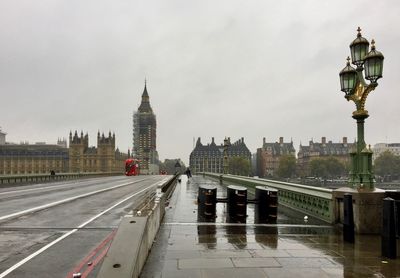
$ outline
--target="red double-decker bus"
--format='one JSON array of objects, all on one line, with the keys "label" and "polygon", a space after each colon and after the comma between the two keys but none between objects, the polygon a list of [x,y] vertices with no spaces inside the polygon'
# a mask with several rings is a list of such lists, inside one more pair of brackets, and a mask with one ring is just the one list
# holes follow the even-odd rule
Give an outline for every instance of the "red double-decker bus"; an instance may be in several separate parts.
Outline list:
[{"label": "red double-decker bus", "polygon": [[125,175],[128,176],[135,176],[140,174],[139,160],[131,158],[127,159],[126,158],[125,165]]}]

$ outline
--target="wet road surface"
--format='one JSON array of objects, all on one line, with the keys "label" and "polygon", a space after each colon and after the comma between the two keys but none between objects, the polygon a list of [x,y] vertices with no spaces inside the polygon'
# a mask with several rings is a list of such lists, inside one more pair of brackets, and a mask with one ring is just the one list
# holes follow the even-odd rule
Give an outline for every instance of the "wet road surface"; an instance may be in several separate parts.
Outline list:
[{"label": "wet road surface", "polygon": [[309,217],[307,222],[304,221],[304,215],[283,207],[279,207],[277,225],[271,225],[254,224],[254,206],[248,205],[248,215],[246,224],[234,224],[226,223],[225,204],[217,203],[217,217],[215,223],[197,223],[197,194],[199,184],[207,184],[216,185],[218,190],[218,198],[224,197],[226,189],[214,181],[195,175],[188,183],[186,177],[182,177],[182,182],[178,184],[167,208],[165,217],[145,266],[141,274],[141,278],[154,277],[230,277],[347,277],[400,277],[400,259],[394,260],[388,260],[381,257],[380,236],[356,235],[356,242],[352,244],[343,242],[340,231],[320,220]]},{"label": "wet road surface", "polygon": [[0,277],[72,277],[73,272],[81,272],[84,277],[95,277],[96,272],[109,246],[115,231],[122,217],[130,212],[144,198],[154,192],[157,184],[167,176],[143,176],[131,177],[119,176],[115,177],[98,178],[5,188],[0,189]]}]

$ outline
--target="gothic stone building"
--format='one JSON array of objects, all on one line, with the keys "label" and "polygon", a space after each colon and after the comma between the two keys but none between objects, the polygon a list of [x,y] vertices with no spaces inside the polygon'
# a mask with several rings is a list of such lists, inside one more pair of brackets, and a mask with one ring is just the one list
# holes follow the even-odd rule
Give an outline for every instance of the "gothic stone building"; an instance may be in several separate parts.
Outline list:
[{"label": "gothic stone building", "polygon": [[[216,144],[213,136],[211,144],[203,145],[199,136],[196,145],[194,149],[190,155],[190,169],[195,173],[202,172],[223,173],[223,161],[224,153],[223,155],[224,148],[223,144],[217,145]],[[247,147],[244,142],[244,137],[234,143],[230,144],[230,138],[228,138],[229,146],[227,149],[227,154],[228,158],[234,156],[244,157],[246,159],[251,163],[251,153]]]},{"label": "gothic stone building", "polygon": [[137,111],[133,115],[133,146],[132,153],[133,157],[139,159],[140,163],[140,170],[142,174],[158,174],[158,154],[156,148],[156,116],[151,108],[146,83],[143,91],[141,103]]},{"label": "gothic stone building", "polygon": [[290,143],[284,143],[283,137],[279,137],[279,142],[266,143],[265,137],[263,139],[263,143],[262,147],[257,149],[257,175],[260,177],[270,177],[275,175],[279,165],[280,158],[285,155],[291,155],[295,156],[295,151],[292,140]]},{"label": "gothic stone building", "polygon": [[321,137],[321,143],[309,141],[309,146],[304,146],[300,145],[298,156],[297,164],[298,172],[303,176],[309,175],[309,164],[313,159],[318,158],[322,158],[333,157],[341,161],[344,165],[348,165],[350,162],[350,157],[349,153],[353,148],[355,144],[347,142],[347,137],[343,137],[342,143],[334,143],[331,141],[326,142],[326,137]]},{"label": "gothic stone building", "polygon": [[58,172],[68,172],[68,151],[65,141],[59,140],[57,145],[52,145],[43,143],[31,144],[7,144],[5,143],[0,145],[0,175],[29,174],[48,174],[52,171]]},{"label": "gothic stone building", "polygon": [[108,137],[104,137],[104,132],[101,136],[99,131],[97,137],[97,147],[89,147],[89,139],[88,134],[84,135],[82,131],[79,137],[76,130],[74,136],[70,131],[69,140],[69,172],[124,172],[124,163],[128,155],[122,153],[117,149],[115,149],[115,134],[109,133]]},{"label": "gothic stone building", "polygon": [[106,137],[98,133],[97,141],[98,147],[89,147],[89,139],[87,134],[78,136],[76,131],[74,136],[70,132],[69,139],[69,148],[67,148],[67,141],[64,139],[59,139],[57,144],[48,144],[44,143],[28,144],[29,143],[14,144],[5,142],[0,145],[0,175],[29,174],[49,174],[52,170],[56,173],[79,172],[124,172],[124,163],[128,155],[120,152],[115,146],[115,134]]}]

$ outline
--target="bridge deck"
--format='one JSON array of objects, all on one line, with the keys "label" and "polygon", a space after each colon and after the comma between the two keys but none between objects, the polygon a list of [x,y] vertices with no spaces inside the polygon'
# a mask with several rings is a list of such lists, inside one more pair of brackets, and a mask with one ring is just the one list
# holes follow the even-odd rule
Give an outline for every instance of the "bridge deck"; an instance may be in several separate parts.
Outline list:
[{"label": "bridge deck", "polygon": [[393,277],[400,276],[400,259],[394,260],[387,260],[380,257],[380,236],[356,236],[355,244],[344,243],[339,231],[315,219],[310,218],[304,223],[304,215],[300,215],[280,206],[277,225],[258,225],[253,222],[253,206],[248,204],[248,219],[246,225],[234,225],[225,223],[224,204],[217,204],[217,218],[215,223],[197,223],[197,193],[199,184],[214,184],[218,186],[218,197],[224,197],[225,189],[210,180],[195,175],[188,183],[186,177],[182,177],[182,181],[177,187],[166,211],[166,215],[145,266],[140,277],[277,277]]}]

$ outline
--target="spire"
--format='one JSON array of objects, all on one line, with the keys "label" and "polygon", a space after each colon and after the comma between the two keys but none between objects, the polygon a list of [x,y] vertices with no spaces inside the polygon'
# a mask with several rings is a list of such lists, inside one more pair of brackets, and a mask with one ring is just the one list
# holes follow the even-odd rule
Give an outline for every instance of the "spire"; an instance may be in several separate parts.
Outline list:
[{"label": "spire", "polygon": [[145,83],[144,90],[142,96],[142,100],[140,105],[138,109],[139,112],[146,112],[151,113],[153,112],[151,107],[150,105],[149,96],[147,90],[147,81],[145,78]]},{"label": "spire", "polygon": [[144,90],[142,95],[142,99],[143,101],[143,97],[147,97],[148,99],[149,96],[147,90],[147,81],[145,77],[145,83]]}]

